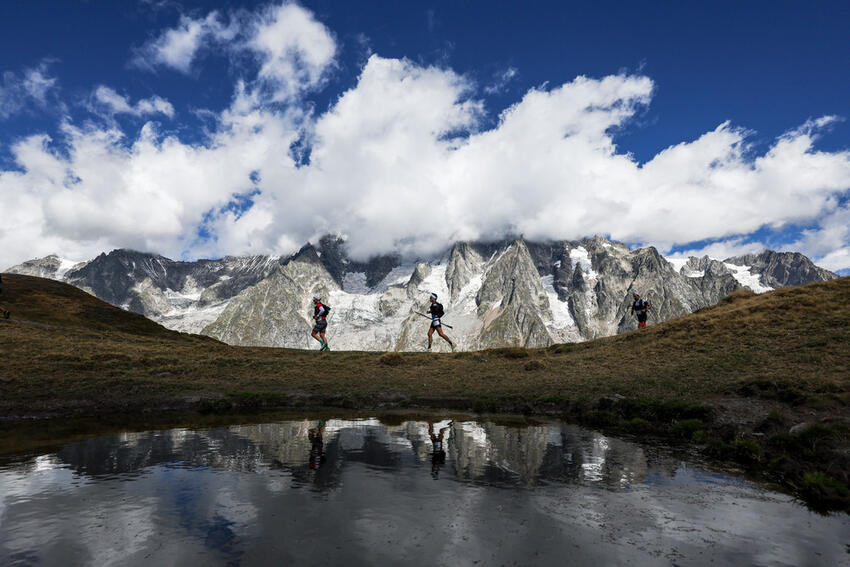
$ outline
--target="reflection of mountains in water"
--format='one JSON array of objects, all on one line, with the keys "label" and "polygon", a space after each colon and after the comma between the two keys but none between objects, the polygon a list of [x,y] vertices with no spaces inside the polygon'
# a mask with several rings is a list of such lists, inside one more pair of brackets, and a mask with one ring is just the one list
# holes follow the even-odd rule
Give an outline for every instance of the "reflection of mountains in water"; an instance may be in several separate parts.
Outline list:
[{"label": "reflection of mountains in water", "polygon": [[[205,467],[241,472],[257,472],[270,469],[286,470],[298,483],[312,482],[320,490],[333,488],[345,467],[359,465],[386,470],[400,470],[430,463],[433,449],[426,422],[410,421],[395,425],[383,425],[377,420],[332,420],[326,422],[320,448],[322,457],[318,467],[310,468],[311,452],[317,449],[308,437],[308,431],[319,423],[315,420],[291,421],[205,430],[178,429],[124,434],[68,444],[58,452],[57,458],[81,474],[90,476],[139,474],[149,467],[159,466],[188,468]],[[532,426],[509,426],[486,422],[454,422],[446,432],[444,445],[448,455],[443,471],[453,472],[458,479],[476,482],[533,485],[539,483],[601,483],[612,487],[623,486],[646,479],[648,465],[646,454],[640,446],[566,424],[554,423]],[[435,434],[449,422],[434,423]],[[665,470],[674,463],[654,463]]]}]

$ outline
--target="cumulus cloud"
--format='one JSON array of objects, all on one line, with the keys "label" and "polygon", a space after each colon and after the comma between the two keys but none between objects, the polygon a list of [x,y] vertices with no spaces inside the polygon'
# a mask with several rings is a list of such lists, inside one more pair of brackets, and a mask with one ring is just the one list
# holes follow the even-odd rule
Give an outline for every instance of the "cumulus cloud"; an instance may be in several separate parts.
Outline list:
[{"label": "cumulus cloud", "polygon": [[57,85],[57,79],[50,76],[47,62],[42,62],[38,67],[25,69],[21,74],[10,71],[3,72],[0,81],[0,120],[7,118],[24,110],[28,105],[33,104],[40,106],[47,104],[48,93]]},{"label": "cumulus cloud", "polygon": [[285,3],[279,6],[273,6],[262,12],[252,23],[251,36],[246,46],[256,52],[262,63],[257,77],[273,85],[274,99],[280,101],[290,99],[306,89],[316,87],[320,82],[326,70],[333,61],[336,51],[336,44],[329,30],[314,18],[313,13],[295,4]]},{"label": "cumulus cloud", "polygon": [[177,27],[168,30],[136,50],[132,63],[138,67],[151,70],[160,65],[174,69],[183,73],[190,73],[193,62],[199,51],[207,44],[215,41],[224,42],[231,40],[236,36],[237,30],[233,25],[226,26],[221,20],[218,12],[213,11],[204,18],[198,19],[183,16]]},{"label": "cumulus cloud", "polygon": [[785,248],[789,250],[798,251],[819,259],[819,265],[827,269],[835,271],[845,271],[850,269],[850,204],[845,204],[830,212],[820,219],[817,228],[804,230],[800,238]]},{"label": "cumulus cloud", "polygon": [[[655,85],[648,76],[619,74],[600,78],[579,77],[563,84],[532,89],[500,114],[497,125],[484,129],[487,108],[472,79],[447,68],[372,55],[364,64],[357,82],[324,113],[306,111],[301,94],[320,86],[336,55],[332,35],[303,8],[284,3],[246,19],[244,45],[259,56],[257,74],[236,84],[231,104],[216,116],[216,125],[203,143],[188,143],[149,124],[131,138],[115,126],[64,124],[61,153],[46,136],[31,136],[11,148],[19,169],[0,172],[0,193],[17,214],[0,229],[0,265],[56,251],[79,259],[119,246],[155,251],[174,257],[253,253],[287,254],[326,233],[346,234],[351,251],[359,258],[391,251],[418,258],[442,251],[455,240],[499,238],[518,233],[532,239],[562,239],[603,233],[620,240],[687,249],[690,242],[715,242],[697,252],[723,257],[758,250],[745,236],[763,227],[811,226],[798,245],[834,269],[850,266],[847,199],[850,188],[850,152],[816,150],[818,133],[835,119],[827,116],[793,128],[759,152],[749,145],[750,132],[726,122],[692,140],[666,148],[644,164],[616,145],[616,135],[651,101]],[[113,109],[142,109],[117,93],[104,91]]]},{"label": "cumulus cloud", "polygon": [[158,66],[168,67],[188,74],[201,49],[216,46],[226,53],[252,55],[259,67],[255,85],[269,102],[292,102],[301,93],[319,86],[333,62],[336,52],[336,43],[330,30],[316,20],[312,12],[294,3],[285,2],[279,5],[269,5],[252,14],[236,13],[230,15],[228,23],[216,10],[201,18],[182,17],[177,27],[167,30],[137,50],[133,65],[151,70]]},{"label": "cumulus cloud", "polygon": [[174,116],[174,109],[172,104],[165,99],[158,96],[154,96],[144,99],[138,100],[135,105],[130,103],[129,99],[110,88],[105,86],[99,86],[94,92],[93,96],[97,107],[102,108],[108,115],[125,114],[129,114],[138,117],[159,113],[171,118]]}]

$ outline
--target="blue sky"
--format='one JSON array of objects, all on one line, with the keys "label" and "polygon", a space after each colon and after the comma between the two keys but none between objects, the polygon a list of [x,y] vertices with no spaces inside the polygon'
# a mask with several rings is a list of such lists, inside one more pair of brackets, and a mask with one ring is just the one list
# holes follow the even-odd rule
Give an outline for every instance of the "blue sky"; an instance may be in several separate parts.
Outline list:
[{"label": "blue sky", "polygon": [[722,256],[766,247],[800,249],[833,270],[850,270],[850,121],[850,6],[846,3],[660,3],[647,7],[624,2],[611,4],[443,2],[409,4],[394,2],[150,2],[6,2],[0,8],[0,193],[19,218],[0,231],[0,265],[54,252],[79,259],[108,247],[128,246],[186,258],[234,253],[286,253],[324,232],[346,233],[353,250],[362,255],[392,251],[415,255],[432,253],[457,238],[490,238],[519,233],[538,238],[574,238],[597,233],[671,253],[694,252]]}]

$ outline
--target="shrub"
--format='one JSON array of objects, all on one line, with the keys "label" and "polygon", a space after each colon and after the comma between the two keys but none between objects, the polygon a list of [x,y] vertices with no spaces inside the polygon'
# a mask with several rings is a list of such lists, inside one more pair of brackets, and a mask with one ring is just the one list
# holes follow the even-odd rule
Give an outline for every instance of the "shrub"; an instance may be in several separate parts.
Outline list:
[{"label": "shrub", "polygon": [[379,357],[379,362],[382,364],[393,367],[401,365],[404,361],[404,357],[400,353],[396,352],[389,352]]},{"label": "shrub", "polygon": [[628,422],[628,427],[632,432],[639,433],[646,432],[652,429],[651,423],[644,419],[637,417],[635,417]]},{"label": "shrub", "polygon": [[510,348],[505,348],[500,350],[500,352],[504,358],[513,359],[517,359],[528,358],[529,354],[528,350],[520,347],[512,347]]},{"label": "shrub", "polygon": [[703,429],[704,425],[702,421],[697,419],[686,419],[674,423],[671,428],[671,435],[685,439],[690,439],[698,431]]},{"label": "shrub", "polygon": [[755,464],[761,462],[763,458],[764,452],[762,447],[753,441],[745,439],[737,439],[732,444],[732,455],[735,460],[744,464]]}]

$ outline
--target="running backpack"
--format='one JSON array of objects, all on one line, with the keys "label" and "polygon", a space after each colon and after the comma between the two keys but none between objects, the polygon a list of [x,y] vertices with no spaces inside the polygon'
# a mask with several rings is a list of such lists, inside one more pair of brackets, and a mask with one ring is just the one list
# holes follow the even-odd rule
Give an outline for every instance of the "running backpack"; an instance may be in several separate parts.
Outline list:
[{"label": "running backpack", "polygon": [[437,317],[442,317],[444,314],[444,309],[441,303],[437,302],[436,302],[434,306]]}]

